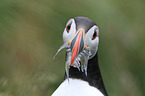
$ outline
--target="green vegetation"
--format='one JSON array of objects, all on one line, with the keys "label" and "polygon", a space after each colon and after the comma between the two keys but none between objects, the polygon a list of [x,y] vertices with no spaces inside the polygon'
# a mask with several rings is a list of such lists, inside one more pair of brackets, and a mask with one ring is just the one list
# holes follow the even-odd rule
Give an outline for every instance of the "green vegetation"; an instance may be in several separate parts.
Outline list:
[{"label": "green vegetation", "polygon": [[90,18],[96,22],[100,29],[99,62],[103,77],[109,96],[143,96],[145,93],[145,74],[144,76],[145,68],[145,0],[0,0],[0,96],[50,96],[51,94],[63,80],[65,57],[65,50],[61,51],[56,57],[55,60],[52,59],[56,52],[59,47],[63,44],[62,35],[66,22],[71,18],[77,16],[84,16]]}]

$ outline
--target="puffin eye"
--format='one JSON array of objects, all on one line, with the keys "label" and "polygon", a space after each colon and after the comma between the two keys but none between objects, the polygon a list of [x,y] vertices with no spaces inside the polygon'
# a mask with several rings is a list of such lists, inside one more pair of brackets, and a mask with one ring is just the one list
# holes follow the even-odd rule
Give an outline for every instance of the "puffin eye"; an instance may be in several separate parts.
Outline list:
[{"label": "puffin eye", "polygon": [[93,34],[92,39],[93,41],[97,36],[97,29],[95,29]]},{"label": "puffin eye", "polygon": [[71,28],[71,24],[73,23],[69,23],[66,27],[67,32],[69,33],[69,32]]}]

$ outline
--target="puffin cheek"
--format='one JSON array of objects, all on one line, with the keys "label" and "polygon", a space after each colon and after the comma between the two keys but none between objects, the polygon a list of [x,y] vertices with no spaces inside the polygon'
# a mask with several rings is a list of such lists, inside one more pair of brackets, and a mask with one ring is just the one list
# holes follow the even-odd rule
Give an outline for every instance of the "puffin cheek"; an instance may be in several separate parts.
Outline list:
[{"label": "puffin cheek", "polygon": [[95,55],[98,50],[98,44],[99,40],[98,42],[97,38],[93,41],[91,41],[90,52],[91,50],[92,55],[89,57],[91,58]]}]

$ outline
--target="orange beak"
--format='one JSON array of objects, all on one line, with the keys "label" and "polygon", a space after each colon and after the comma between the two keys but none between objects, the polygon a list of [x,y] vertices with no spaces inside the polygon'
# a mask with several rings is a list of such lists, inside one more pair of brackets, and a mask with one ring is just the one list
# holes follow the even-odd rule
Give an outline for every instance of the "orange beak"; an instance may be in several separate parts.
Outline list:
[{"label": "orange beak", "polygon": [[84,46],[84,30],[83,29],[79,29],[76,34],[72,41],[70,47],[72,52],[71,63],[71,67],[73,63],[79,53],[83,50]]}]

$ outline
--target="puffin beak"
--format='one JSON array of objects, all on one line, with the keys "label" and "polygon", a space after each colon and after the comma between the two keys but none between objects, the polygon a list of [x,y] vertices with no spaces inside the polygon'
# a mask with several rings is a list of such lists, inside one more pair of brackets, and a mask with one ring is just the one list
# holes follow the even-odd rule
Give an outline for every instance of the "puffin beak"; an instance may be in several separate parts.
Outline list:
[{"label": "puffin beak", "polygon": [[82,50],[83,50],[84,46],[84,37],[85,33],[84,29],[80,28],[75,35],[73,39],[70,44],[70,46],[72,53],[71,60],[71,64],[70,65],[72,66],[75,59]]}]

